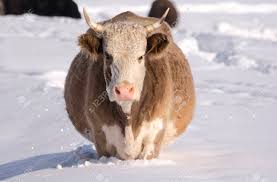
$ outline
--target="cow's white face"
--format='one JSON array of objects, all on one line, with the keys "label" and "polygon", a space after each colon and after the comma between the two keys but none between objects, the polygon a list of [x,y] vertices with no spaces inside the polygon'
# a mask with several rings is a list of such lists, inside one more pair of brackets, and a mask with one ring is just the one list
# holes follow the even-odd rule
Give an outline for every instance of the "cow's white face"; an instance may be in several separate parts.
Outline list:
[{"label": "cow's white face", "polygon": [[110,24],[105,27],[106,30],[103,35],[103,43],[104,65],[104,69],[106,84],[106,89],[110,101],[114,103],[114,101],[122,107],[123,112],[130,113],[131,107],[133,102],[139,100],[142,92],[144,80],[146,72],[145,63],[145,56],[147,44],[147,34],[145,28],[142,26],[137,24],[123,23],[117,23],[113,24]]}]

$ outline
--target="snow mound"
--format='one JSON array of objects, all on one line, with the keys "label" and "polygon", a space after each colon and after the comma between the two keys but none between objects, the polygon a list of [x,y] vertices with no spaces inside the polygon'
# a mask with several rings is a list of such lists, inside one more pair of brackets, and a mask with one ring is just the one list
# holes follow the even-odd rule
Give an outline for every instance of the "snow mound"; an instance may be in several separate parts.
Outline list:
[{"label": "snow mound", "polygon": [[237,67],[243,70],[255,70],[265,74],[271,73],[271,72],[276,70],[277,69],[275,65],[268,64],[260,62],[254,59],[250,58],[235,51],[231,49],[229,50],[222,51],[217,53],[213,61],[217,63],[222,63],[226,66],[230,66]]},{"label": "snow mound", "polygon": [[237,66],[243,69],[249,69],[253,68],[254,69],[258,69],[259,66],[255,60],[249,58],[242,55],[237,54],[231,50],[225,50],[227,51],[223,51],[218,53],[217,54],[214,60],[214,61],[219,63],[223,63],[228,66]]},{"label": "snow mound", "polygon": [[276,29],[270,28],[258,28],[254,29],[244,28],[238,27],[225,22],[224,22],[217,24],[217,31],[223,34],[245,38],[250,38],[254,39],[263,40],[277,41],[277,27]]},{"label": "snow mound", "polygon": [[214,59],[215,55],[214,53],[206,52],[200,50],[199,47],[198,42],[194,37],[190,36],[185,36],[185,38],[181,39],[178,43],[178,45],[186,55],[193,54],[199,56],[199,57],[204,59],[210,62]]},{"label": "snow mound", "polygon": [[44,80],[48,83],[45,84],[49,87],[51,87],[63,89],[64,87],[65,78],[67,74],[65,71],[51,71],[49,72],[42,74],[44,75],[39,76],[39,78]]},{"label": "snow mound", "polygon": [[[247,38],[234,37],[229,35],[218,34],[212,33],[200,33],[194,35],[194,36],[198,43],[200,53],[208,53],[215,56],[211,56],[210,59],[207,59],[207,55],[205,60],[227,66],[236,67],[243,70],[254,70],[263,73],[270,73],[277,70],[277,67],[274,56],[266,60],[261,56],[260,51],[264,50],[264,49],[268,50],[268,54],[272,54],[273,51],[272,47],[277,43],[263,40],[264,48],[261,48],[258,44],[255,48],[255,43],[262,41],[260,40],[254,40]],[[250,50],[252,51],[250,54]]]},{"label": "snow mound", "polygon": [[[23,38],[21,37],[29,38],[50,39],[54,39],[64,41],[76,41],[76,37],[81,33],[79,27],[86,28],[84,20],[77,20],[69,18],[61,17],[42,17],[37,15],[31,14],[25,14],[21,16],[10,15],[3,17],[0,16],[1,30],[0,34],[0,38]],[[77,36],[71,36],[75,34]],[[13,22],[12,24],[9,22]]]}]

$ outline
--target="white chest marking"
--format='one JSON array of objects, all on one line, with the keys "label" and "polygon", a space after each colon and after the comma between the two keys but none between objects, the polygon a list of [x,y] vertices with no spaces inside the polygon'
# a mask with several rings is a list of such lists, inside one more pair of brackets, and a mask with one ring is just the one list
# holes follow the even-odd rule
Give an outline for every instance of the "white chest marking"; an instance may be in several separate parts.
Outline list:
[{"label": "white chest marking", "polygon": [[[151,146],[149,147],[145,147],[152,151],[154,148],[154,142],[157,135],[164,127],[164,124],[162,119],[156,119],[150,122],[143,122],[142,126],[137,137],[135,139],[131,126],[126,126],[125,131],[125,136],[123,135],[119,126],[118,125],[114,125],[110,126],[104,125],[102,128],[103,132],[105,133],[107,144],[108,149],[112,147],[113,146],[115,147],[119,156],[124,159],[134,159],[138,157],[142,151],[142,146]],[[150,151],[143,151],[147,153]]]}]

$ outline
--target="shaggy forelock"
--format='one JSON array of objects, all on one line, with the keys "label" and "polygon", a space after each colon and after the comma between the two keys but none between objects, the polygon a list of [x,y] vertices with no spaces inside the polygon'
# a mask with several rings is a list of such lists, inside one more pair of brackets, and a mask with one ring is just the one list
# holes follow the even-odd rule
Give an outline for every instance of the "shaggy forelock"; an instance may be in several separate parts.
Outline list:
[{"label": "shaggy forelock", "polygon": [[142,48],[146,47],[145,42],[146,44],[146,36],[147,36],[145,28],[141,25],[127,22],[116,22],[118,23],[113,23],[105,25],[105,31],[103,36],[104,38],[104,48],[108,50],[107,51],[111,53],[124,52],[128,52],[128,54],[134,54],[138,51],[141,51]]}]

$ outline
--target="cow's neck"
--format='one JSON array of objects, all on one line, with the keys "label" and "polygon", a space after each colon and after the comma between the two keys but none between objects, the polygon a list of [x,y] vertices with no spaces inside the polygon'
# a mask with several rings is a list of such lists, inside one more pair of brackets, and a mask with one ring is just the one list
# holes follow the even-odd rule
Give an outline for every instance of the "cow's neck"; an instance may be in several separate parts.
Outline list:
[{"label": "cow's neck", "polygon": [[171,84],[170,71],[169,66],[167,62],[161,58],[160,60],[148,60],[146,66],[147,70],[146,75],[144,82],[144,85],[139,102],[134,103],[132,107],[131,117],[128,124],[131,124],[134,132],[135,137],[137,135],[143,122],[150,122],[158,118],[165,120],[168,116],[168,112],[170,109],[171,88]]}]

